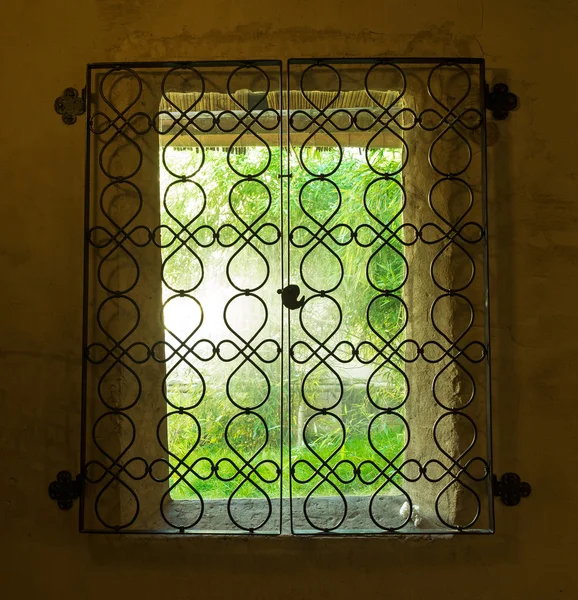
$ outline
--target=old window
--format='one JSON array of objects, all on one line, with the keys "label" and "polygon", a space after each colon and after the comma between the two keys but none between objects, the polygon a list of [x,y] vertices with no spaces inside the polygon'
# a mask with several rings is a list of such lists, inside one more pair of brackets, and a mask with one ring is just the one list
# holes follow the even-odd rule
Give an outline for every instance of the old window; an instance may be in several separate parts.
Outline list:
[{"label": "old window", "polygon": [[279,62],[94,65],[89,68],[87,244],[83,465],[85,481],[82,514],[82,530],[212,533],[354,533],[491,531],[488,358],[484,162],[481,62],[377,60],[353,61],[289,61],[285,75]]}]

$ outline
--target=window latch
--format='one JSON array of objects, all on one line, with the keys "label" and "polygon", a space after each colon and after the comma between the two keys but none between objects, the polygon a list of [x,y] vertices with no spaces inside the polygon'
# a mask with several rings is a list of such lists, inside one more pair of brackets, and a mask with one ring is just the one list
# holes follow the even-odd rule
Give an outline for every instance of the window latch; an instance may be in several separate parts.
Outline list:
[{"label": "window latch", "polygon": [[303,295],[299,300],[298,298],[300,294],[300,289],[298,285],[291,284],[282,289],[277,290],[277,293],[281,295],[283,305],[290,310],[294,310],[300,308],[304,305],[305,301],[305,297]]}]

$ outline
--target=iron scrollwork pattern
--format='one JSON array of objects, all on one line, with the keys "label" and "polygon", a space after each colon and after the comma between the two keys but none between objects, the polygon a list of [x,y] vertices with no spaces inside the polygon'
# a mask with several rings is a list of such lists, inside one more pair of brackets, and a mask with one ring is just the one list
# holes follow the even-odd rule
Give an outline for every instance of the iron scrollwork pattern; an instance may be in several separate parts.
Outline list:
[{"label": "iron scrollwork pattern", "polygon": [[[453,531],[491,531],[493,520],[490,492],[489,364],[487,334],[487,259],[483,85],[483,67],[480,61],[356,60],[292,60],[289,65],[289,149],[297,149],[290,182],[288,255],[292,282],[300,284],[307,298],[297,317],[290,315],[290,396],[292,533],[401,533]],[[316,154],[321,145],[329,157],[323,163]],[[355,181],[348,180],[347,170],[355,171]]]},{"label": "iron scrollwork pattern", "polygon": [[483,60],[301,60],[290,60],[285,74],[279,61],[99,64],[88,66],[87,149],[81,526],[84,531],[202,534],[359,534],[487,532],[493,528],[489,394],[488,302]]},{"label": "iron scrollwork pattern", "polygon": [[[87,279],[85,325],[85,386],[84,479],[87,487],[82,525],[86,530],[190,532],[279,533],[281,484],[281,362],[280,305],[269,302],[281,283],[281,237],[279,163],[272,156],[280,147],[280,109],[269,106],[269,97],[280,99],[279,62],[191,63],[148,65],[96,65],[88,71],[95,99],[88,118]],[[227,185],[214,189],[217,170]],[[246,377],[255,384],[256,391],[247,390]],[[246,313],[256,317],[247,324]],[[256,205],[248,209],[247,197]]]}]

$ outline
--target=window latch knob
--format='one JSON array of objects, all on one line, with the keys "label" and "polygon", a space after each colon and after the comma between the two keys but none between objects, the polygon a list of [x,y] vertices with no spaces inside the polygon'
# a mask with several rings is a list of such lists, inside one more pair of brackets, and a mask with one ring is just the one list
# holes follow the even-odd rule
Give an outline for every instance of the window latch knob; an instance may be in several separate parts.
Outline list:
[{"label": "window latch knob", "polygon": [[281,295],[283,305],[290,310],[294,310],[300,308],[304,305],[305,301],[305,297],[303,295],[299,300],[300,290],[298,285],[291,284],[287,286],[282,289],[277,290],[277,293]]}]

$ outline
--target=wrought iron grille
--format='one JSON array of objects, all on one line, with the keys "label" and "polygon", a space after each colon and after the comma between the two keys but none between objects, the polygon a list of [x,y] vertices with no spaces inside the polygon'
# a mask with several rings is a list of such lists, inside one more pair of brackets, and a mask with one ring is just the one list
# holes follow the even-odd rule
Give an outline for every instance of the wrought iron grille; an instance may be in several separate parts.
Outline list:
[{"label": "wrought iron grille", "polygon": [[484,78],[482,60],[364,59],[360,60],[290,60],[284,73],[280,61],[90,64],[87,79],[87,134],[81,529],[88,532],[278,534],[486,533],[493,530],[489,367]]}]

